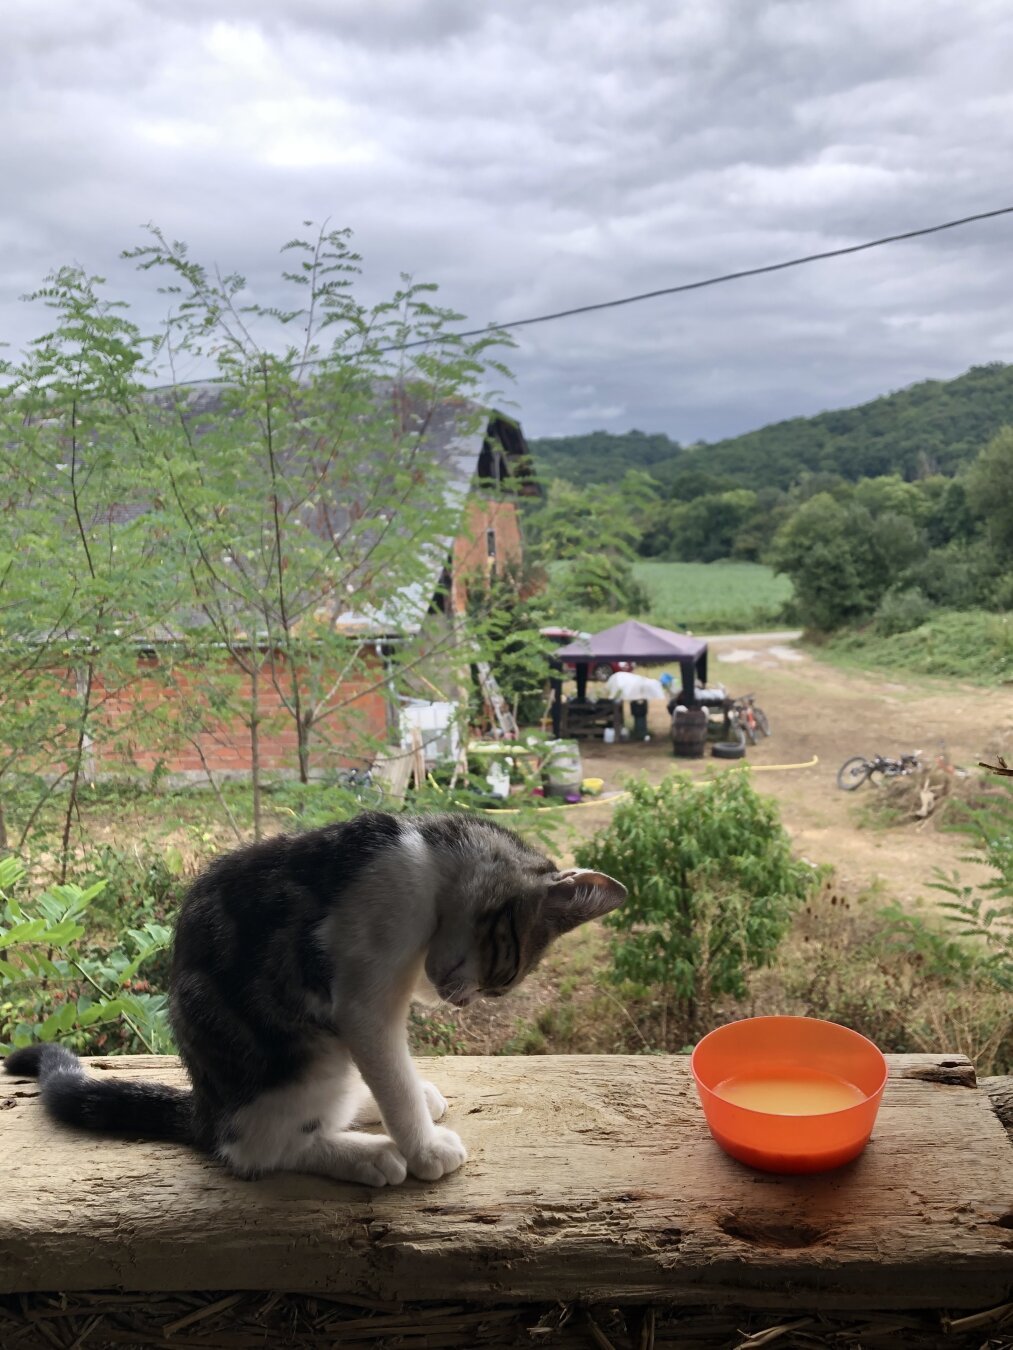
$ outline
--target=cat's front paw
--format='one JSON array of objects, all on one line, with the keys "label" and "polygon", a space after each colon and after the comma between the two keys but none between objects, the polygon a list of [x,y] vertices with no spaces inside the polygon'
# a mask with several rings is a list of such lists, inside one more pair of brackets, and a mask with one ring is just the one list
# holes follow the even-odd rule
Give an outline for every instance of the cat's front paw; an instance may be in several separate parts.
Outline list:
[{"label": "cat's front paw", "polygon": [[467,1152],[463,1143],[455,1132],[445,1127],[435,1126],[433,1132],[408,1159],[408,1167],[413,1176],[426,1180],[436,1180],[457,1170],[467,1159]]},{"label": "cat's front paw", "polygon": [[376,1187],[401,1184],[407,1173],[407,1163],[392,1139],[386,1136],[347,1132],[333,1139],[329,1171],[338,1179]]},{"label": "cat's front paw", "polygon": [[430,1116],[433,1122],[441,1120],[446,1113],[448,1104],[446,1100],[437,1088],[429,1081],[423,1079],[422,1084]]}]

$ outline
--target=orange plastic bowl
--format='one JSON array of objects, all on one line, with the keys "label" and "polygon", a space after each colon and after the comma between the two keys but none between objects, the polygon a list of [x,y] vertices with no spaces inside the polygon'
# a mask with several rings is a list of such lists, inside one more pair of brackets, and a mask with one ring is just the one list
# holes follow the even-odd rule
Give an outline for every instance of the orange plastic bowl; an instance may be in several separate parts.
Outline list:
[{"label": "orange plastic bowl", "polygon": [[815,1173],[838,1167],[859,1156],[871,1135],[887,1079],[887,1063],[878,1048],[863,1036],[838,1024],[804,1017],[776,1016],[741,1020],[716,1029],[699,1041],[691,1057],[691,1068],[711,1136],[728,1155],[755,1168],[778,1173]]}]

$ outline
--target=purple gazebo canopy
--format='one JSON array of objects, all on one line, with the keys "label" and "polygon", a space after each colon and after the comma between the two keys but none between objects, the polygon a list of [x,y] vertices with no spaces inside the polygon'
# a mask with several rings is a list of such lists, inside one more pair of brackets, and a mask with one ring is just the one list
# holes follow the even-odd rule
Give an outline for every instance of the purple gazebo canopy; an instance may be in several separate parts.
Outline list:
[{"label": "purple gazebo canopy", "polygon": [[707,644],[704,640],[653,626],[638,620],[630,619],[584,639],[578,639],[558,649],[554,655],[557,661],[587,663],[598,661],[621,660],[637,663],[678,663],[683,673],[684,686],[688,675],[690,689],[695,675],[705,684],[707,676]]}]

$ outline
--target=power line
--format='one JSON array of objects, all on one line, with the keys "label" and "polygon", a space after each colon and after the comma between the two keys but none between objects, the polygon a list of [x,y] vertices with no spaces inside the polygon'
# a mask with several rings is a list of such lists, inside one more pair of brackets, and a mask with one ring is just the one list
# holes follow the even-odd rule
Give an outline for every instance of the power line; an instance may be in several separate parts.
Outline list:
[{"label": "power line", "polygon": [[[482,328],[468,331],[455,335],[461,337],[471,337],[503,329],[517,328],[636,303],[664,296],[683,293],[729,282],[789,269],[814,262],[869,250],[893,243],[957,228],[972,223],[1013,213],[1013,205],[934,225],[887,236],[859,244],[815,253],[780,262],[723,274],[697,281],[676,285],[613,300],[593,303],[530,318],[487,325]],[[423,343],[410,343],[405,346],[424,345]]]},{"label": "power line", "polygon": [[[453,334],[457,338],[471,338],[634,304],[666,296],[685,293],[752,277],[769,274],[825,260],[879,248],[887,245],[958,228],[977,222],[1013,214],[1012,205],[937,224],[890,235],[853,245],[809,254],[779,262],[721,274],[703,279],[610,300],[597,302],[531,317],[489,324],[482,327]],[[382,353],[430,345],[439,339],[421,339],[378,349]],[[216,376],[204,380],[195,379],[157,387],[162,389],[217,382]],[[295,370],[319,363],[327,358],[318,358],[296,364]]]}]

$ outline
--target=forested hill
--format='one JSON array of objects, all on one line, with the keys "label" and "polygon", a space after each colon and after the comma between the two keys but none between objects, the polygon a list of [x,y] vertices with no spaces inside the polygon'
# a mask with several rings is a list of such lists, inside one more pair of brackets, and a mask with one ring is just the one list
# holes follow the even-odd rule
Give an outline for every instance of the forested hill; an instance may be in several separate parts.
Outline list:
[{"label": "forested hill", "polygon": [[933,472],[951,474],[972,458],[1002,425],[1013,425],[1013,365],[997,363],[976,367],[952,381],[926,381],[856,407],[781,422],[723,441],[683,448],[663,434],[595,432],[585,436],[538,439],[529,442],[542,478],[562,477],[578,483],[617,481],[629,468],[643,469],[665,484],[691,470],[735,480],[737,486],[787,488],[805,472],[828,472],[852,479],[898,473],[908,480]]}]

